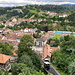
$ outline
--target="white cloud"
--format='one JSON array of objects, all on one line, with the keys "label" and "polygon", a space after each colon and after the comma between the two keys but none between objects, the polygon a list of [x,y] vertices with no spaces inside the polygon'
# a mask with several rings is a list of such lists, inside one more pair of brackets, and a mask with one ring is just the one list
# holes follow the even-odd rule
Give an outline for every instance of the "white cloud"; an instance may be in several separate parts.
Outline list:
[{"label": "white cloud", "polygon": [[[37,3],[41,2],[42,3],[43,1],[44,5],[47,1],[47,3],[50,2],[75,2],[75,0],[0,0],[0,3],[30,3],[34,4],[36,2]],[[45,2],[45,3],[44,4],[44,2]]]},{"label": "white cloud", "polygon": [[16,6],[14,4],[8,5],[10,4],[0,4],[0,7],[11,7]]},{"label": "white cloud", "polygon": [[0,3],[23,3],[30,2],[30,0],[0,0]]},{"label": "white cloud", "polygon": [[[20,6],[27,4],[37,4],[41,5],[48,4],[53,4],[57,5],[66,4],[75,4],[75,2],[67,2],[67,0],[66,1],[62,0],[64,2],[60,2],[62,1],[57,0],[53,0],[54,1],[60,1],[57,2],[52,2],[52,0],[48,0],[47,1],[45,0],[0,0],[0,7],[7,7],[11,6],[10,7],[19,5],[18,6],[22,5]],[[70,1],[71,0],[69,0],[69,1]],[[8,5],[8,3],[9,3],[9,4]],[[17,4],[16,5],[16,3],[17,3]]]}]

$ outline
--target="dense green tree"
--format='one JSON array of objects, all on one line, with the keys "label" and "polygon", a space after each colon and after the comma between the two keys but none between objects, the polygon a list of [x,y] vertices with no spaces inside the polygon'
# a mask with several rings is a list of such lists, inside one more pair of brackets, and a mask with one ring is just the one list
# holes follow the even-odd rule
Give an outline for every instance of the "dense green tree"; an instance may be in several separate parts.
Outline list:
[{"label": "dense green tree", "polygon": [[37,38],[41,38],[41,35],[38,33],[32,35],[34,36],[32,37]]},{"label": "dense green tree", "polygon": [[61,36],[60,39],[61,42],[64,41],[64,36]]},{"label": "dense green tree", "polygon": [[23,53],[28,51],[31,50],[30,46],[31,48],[34,44],[34,40],[33,40],[31,35],[24,35],[21,39],[19,44],[18,47],[19,47],[18,56],[21,56]]},{"label": "dense green tree", "polygon": [[1,70],[0,71],[0,75],[8,75],[8,72]]},{"label": "dense green tree", "polygon": [[69,73],[71,75],[75,75],[75,58],[74,61],[71,62],[68,67]]},{"label": "dense green tree", "polygon": [[3,21],[4,25],[6,22],[7,21]]},{"label": "dense green tree", "polygon": [[24,73],[26,75],[31,75],[28,73],[32,73],[32,74],[36,72],[35,70],[31,69],[31,68],[26,66],[26,64],[20,63],[12,63],[11,66],[12,66],[11,70],[13,75],[18,75],[20,73]]},{"label": "dense green tree", "polygon": [[75,26],[75,11],[73,11],[68,17],[69,22],[70,20],[70,25]]},{"label": "dense green tree", "polygon": [[70,39],[69,35],[65,36],[64,35],[64,40],[67,41],[71,40]]},{"label": "dense green tree", "polygon": [[29,67],[34,68],[34,66],[30,57],[28,57],[30,56],[25,53],[25,55],[22,55],[19,60],[18,62],[20,63],[24,63],[25,64]]},{"label": "dense green tree", "polygon": [[[74,45],[75,37],[72,35],[70,35],[66,37],[66,40],[62,41],[60,46],[60,50],[59,51],[55,51],[53,54],[52,58],[52,62],[60,69],[67,73],[70,73],[67,75],[71,74],[69,75],[75,75],[73,73],[75,72],[71,70],[75,69],[74,68],[73,64],[74,66],[74,61],[73,61],[75,58],[75,43]],[[70,38],[67,38],[68,37]],[[69,66],[69,67],[68,68],[68,66]]]},{"label": "dense green tree", "polygon": [[0,53],[8,55],[13,55],[12,50],[14,49],[12,44],[4,43],[0,43]]},{"label": "dense green tree", "polygon": [[49,31],[48,30],[48,26],[45,26],[44,29],[45,32]]},{"label": "dense green tree", "polygon": [[[41,68],[41,59],[39,55],[29,47],[32,47],[34,43],[34,42],[31,36],[29,35],[24,35],[21,39],[19,45],[18,46],[19,48],[18,53],[19,59],[23,60],[21,58],[21,56],[26,54],[30,57],[30,61],[31,59],[33,64],[37,70]],[[27,62],[29,59],[28,57]],[[30,64],[29,62],[28,66]]]},{"label": "dense green tree", "polygon": [[[46,73],[39,71],[41,72],[37,72],[34,74],[29,73],[31,74],[29,75],[54,75],[52,74],[44,74]],[[25,75],[25,73],[20,73],[17,75]]]},{"label": "dense green tree", "polygon": [[57,47],[60,43],[58,39],[53,39],[51,38],[47,41],[47,45],[48,44],[53,47]]},{"label": "dense green tree", "polygon": [[4,28],[5,26],[4,25],[0,25],[0,28]]}]

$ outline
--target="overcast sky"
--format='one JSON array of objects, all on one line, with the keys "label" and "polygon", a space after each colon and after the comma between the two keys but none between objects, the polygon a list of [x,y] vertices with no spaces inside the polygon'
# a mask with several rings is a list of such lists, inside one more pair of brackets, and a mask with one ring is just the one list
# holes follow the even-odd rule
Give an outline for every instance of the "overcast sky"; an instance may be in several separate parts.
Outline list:
[{"label": "overcast sky", "polygon": [[[59,4],[57,5],[64,4],[75,4],[75,0],[0,0],[0,6],[4,7],[5,6],[15,6],[28,4]],[[9,4],[8,5],[8,3],[9,3]]]}]

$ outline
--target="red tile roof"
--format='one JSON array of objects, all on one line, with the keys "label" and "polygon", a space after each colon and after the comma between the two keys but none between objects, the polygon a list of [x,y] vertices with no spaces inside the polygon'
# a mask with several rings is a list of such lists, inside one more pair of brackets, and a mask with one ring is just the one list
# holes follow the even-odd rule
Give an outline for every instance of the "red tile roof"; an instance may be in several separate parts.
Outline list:
[{"label": "red tile roof", "polygon": [[7,25],[10,23],[8,22],[4,23]]},{"label": "red tile roof", "polygon": [[46,43],[43,47],[42,58],[43,59],[44,59],[49,56],[50,57],[51,57],[50,46],[47,44]]},{"label": "red tile roof", "polygon": [[22,28],[21,30],[16,30],[12,32],[16,33],[22,33],[23,32]]},{"label": "red tile roof", "polygon": [[4,34],[12,32],[14,32],[10,29],[5,30],[3,32]]},{"label": "red tile roof", "polygon": [[21,39],[21,37],[14,33],[11,33],[7,35],[6,38],[9,39],[16,39],[14,40],[18,39]]},{"label": "red tile roof", "polygon": [[36,41],[41,42],[42,41],[46,41],[48,39],[44,38],[37,38]]},{"label": "red tile roof", "polygon": [[22,37],[23,35],[24,37],[25,33],[19,33],[21,34],[17,34],[17,35]]},{"label": "red tile roof", "polygon": [[46,43],[43,47],[42,55],[42,59],[44,59],[49,56],[50,58],[52,54],[52,53],[57,50],[59,50],[59,48],[57,47],[51,47],[47,44]]},{"label": "red tile roof", "polygon": [[57,50],[59,50],[59,48],[57,47],[51,47],[52,51],[50,52],[52,53]]},{"label": "red tile roof", "polygon": [[50,32],[47,32],[44,36],[44,37],[48,38],[50,36]]},{"label": "red tile roof", "polygon": [[11,56],[5,55],[4,54],[0,54],[0,63],[5,63],[9,60]]},{"label": "red tile roof", "polygon": [[0,42],[5,43],[9,43],[17,46],[19,43],[20,42],[14,41],[4,40],[0,40]]}]

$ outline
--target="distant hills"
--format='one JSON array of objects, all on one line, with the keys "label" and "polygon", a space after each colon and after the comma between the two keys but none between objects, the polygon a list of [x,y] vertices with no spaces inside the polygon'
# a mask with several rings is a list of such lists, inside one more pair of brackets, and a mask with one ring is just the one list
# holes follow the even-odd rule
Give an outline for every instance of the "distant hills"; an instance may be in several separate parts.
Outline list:
[{"label": "distant hills", "polygon": [[75,4],[60,4],[63,5],[75,5]]}]

